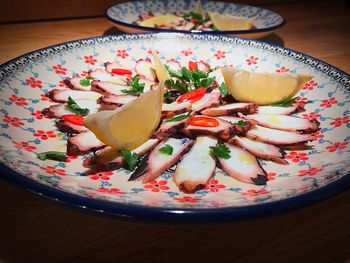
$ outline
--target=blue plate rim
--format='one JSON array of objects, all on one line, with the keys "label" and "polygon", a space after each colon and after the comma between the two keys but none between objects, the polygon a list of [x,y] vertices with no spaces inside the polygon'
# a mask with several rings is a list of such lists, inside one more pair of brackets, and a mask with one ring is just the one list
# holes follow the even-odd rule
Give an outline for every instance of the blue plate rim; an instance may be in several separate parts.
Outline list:
[{"label": "blue plate rim", "polygon": [[[347,174],[326,185],[308,192],[280,200],[257,204],[239,207],[233,207],[211,208],[207,209],[199,208],[176,208],[150,207],[138,205],[118,203],[104,200],[99,200],[81,196],[48,186],[30,179],[13,170],[4,164],[0,162],[0,170],[2,178],[31,192],[59,203],[96,213],[115,216],[121,219],[127,219],[141,221],[168,223],[212,223],[233,222],[273,215],[304,207],[316,203],[334,196],[346,190],[350,185],[350,173]],[[280,49],[302,55],[326,66],[341,74],[342,77],[350,78],[350,75],[342,70],[323,61],[306,54],[290,49],[259,40],[255,40],[239,37],[210,34],[208,35],[197,34],[207,38],[211,36],[219,39],[215,40],[225,41],[225,39],[233,39],[247,41],[251,43],[258,43],[265,44]],[[101,38],[113,39],[116,35],[105,35],[85,38],[68,41],[52,45],[23,54],[0,65],[0,70],[4,69],[7,65],[41,51],[67,44],[80,42],[86,40],[95,40]],[[129,36],[133,36],[137,37],[141,36],[174,35],[180,35],[176,32],[157,33],[120,34],[116,37],[125,39]],[[181,34],[192,38],[194,34],[186,32]]]},{"label": "blue plate rim", "polygon": [[[281,17],[282,21],[278,24],[274,26],[267,27],[258,29],[242,30],[233,30],[211,31],[195,31],[197,30],[190,31],[186,30],[164,29],[160,29],[152,27],[148,27],[136,25],[120,21],[108,15],[108,10],[113,7],[119,5],[123,4],[126,2],[119,3],[113,4],[107,7],[105,11],[105,17],[113,23],[123,26],[140,30],[145,30],[153,32],[164,32],[185,33],[189,33],[212,34],[216,35],[221,34],[248,34],[261,33],[265,32],[274,31],[279,28],[285,25],[288,21],[283,16],[275,12],[268,9],[257,6],[244,4],[239,4],[239,5],[258,8],[262,10],[266,10]],[[141,0],[129,0],[129,2],[143,1]],[[226,3],[226,2],[217,1],[217,2]],[[204,1],[210,2],[211,1],[203,0]]]}]

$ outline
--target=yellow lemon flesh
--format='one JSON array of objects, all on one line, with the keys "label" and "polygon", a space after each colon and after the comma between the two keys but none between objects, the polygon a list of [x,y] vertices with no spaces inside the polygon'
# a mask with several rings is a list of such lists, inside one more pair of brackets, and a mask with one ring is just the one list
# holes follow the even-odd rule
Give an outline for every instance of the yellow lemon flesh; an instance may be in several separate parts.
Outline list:
[{"label": "yellow lemon flesh", "polygon": [[170,79],[170,76],[167,69],[165,67],[161,62],[157,54],[154,50],[152,51],[153,57],[153,63],[154,61],[155,70],[158,81],[163,82],[164,82],[169,79]]},{"label": "yellow lemon flesh", "polygon": [[226,85],[230,94],[237,100],[243,102],[252,102],[261,105],[267,105],[281,102],[296,95],[313,76],[305,75],[293,75],[281,73],[263,73],[249,72],[244,70],[236,69],[232,67],[223,67],[221,70]]},{"label": "yellow lemon flesh", "polygon": [[179,20],[183,18],[174,15],[168,14],[166,15],[161,15],[152,17],[140,22],[139,25],[147,27],[155,27],[155,25],[164,25],[166,26],[174,22]]},{"label": "yellow lemon flesh", "polygon": [[162,82],[157,89],[142,94],[136,99],[113,111],[103,111],[87,116],[85,120],[84,125],[95,134],[98,139],[117,150],[126,149],[131,150],[139,146],[148,140],[159,124],[161,117],[161,111],[162,105],[164,84]]},{"label": "yellow lemon flesh", "polygon": [[220,30],[247,30],[251,29],[254,25],[253,24],[256,18],[250,18],[238,17],[227,15],[222,15],[218,13],[208,12],[208,14],[215,27]]}]

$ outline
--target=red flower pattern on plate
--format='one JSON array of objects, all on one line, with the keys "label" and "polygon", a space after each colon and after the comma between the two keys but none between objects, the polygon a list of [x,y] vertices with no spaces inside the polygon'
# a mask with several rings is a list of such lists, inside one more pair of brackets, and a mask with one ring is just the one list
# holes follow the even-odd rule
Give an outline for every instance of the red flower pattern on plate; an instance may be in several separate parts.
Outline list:
[{"label": "red flower pattern on plate", "polygon": [[52,100],[45,94],[40,94],[40,97],[41,101],[45,101],[52,102]]},{"label": "red flower pattern on plate", "polygon": [[259,190],[251,189],[252,190],[248,190],[245,192],[241,193],[241,195],[252,197],[261,195],[270,193],[267,191],[269,190],[263,189]]},{"label": "red flower pattern on plate", "polygon": [[214,55],[216,58],[217,59],[225,58],[226,54],[226,53],[227,52],[223,51],[218,50]]},{"label": "red flower pattern on plate", "polygon": [[197,198],[189,196],[185,196],[183,197],[177,198],[173,198],[177,201],[183,203],[187,202],[191,203],[195,203],[200,201],[201,199],[202,198]]},{"label": "red flower pattern on plate", "polygon": [[302,106],[308,102],[308,99],[305,97],[298,97],[295,99],[295,103],[296,103]]},{"label": "red flower pattern on plate", "polygon": [[58,169],[52,166],[45,166],[47,167],[42,167],[40,168],[50,174],[55,175],[65,176],[66,175],[66,171],[63,169]]},{"label": "red flower pattern on plate", "polygon": [[349,123],[350,119],[349,121],[349,116],[344,116],[346,117],[341,117],[337,118],[329,124],[334,126],[336,127],[340,127],[342,124],[346,124]]},{"label": "red flower pattern on plate", "polygon": [[123,59],[125,59],[128,55],[129,57],[129,55],[125,49],[119,49],[121,50],[117,50],[117,56]]},{"label": "red flower pattern on plate", "polygon": [[153,180],[148,183],[149,184],[144,185],[144,188],[149,189],[153,192],[158,192],[162,190],[169,190],[169,187],[165,184],[167,184],[167,181],[165,180],[155,181],[157,180]]},{"label": "red flower pattern on plate", "polygon": [[312,141],[316,141],[323,138],[325,136],[318,131],[316,132],[315,132],[311,134],[313,137]]},{"label": "red flower pattern on plate", "polygon": [[182,50],[181,52],[184,56],[188,56],[193,54],[192,50],[189,48],[190,49]]},{"label": "red flower pattern on plate", "polygon": [[321,168],[312,167],[307,170],[301,170],[298,172],[298,176],[313,176],[317,174],[319,172],[323,170],[322,168]]},{"label": "red flower pattern on plate", "polygon": [[65,83],[65,82],[61,80],[60,82],[59,80],[59,87],[68,88],[69,88]]},{"label": "red flower pattern on plate", "polygon": [[83,77],[88,76],[89,72],[87,71],[81,71],[83,72],[79,75]]},{"label": "red flower pattern on plate", "polygon": [[276,70],[277,73],[283,73],[291,71],[290,70],[284,66],[281,67],[277,69]]},{"label": "red flower pattern on plate", "polygon": [[27,80],[26,78],[26,82],[33,88],[42,88],[42,81],[40,80],[38,80],[33,77],[29,77]]},{"label": "red flower pattern on plate", "polygon": [[95,64],[97,61],[94,57],[93,55],[87,55],[89,56],[84,56],[84,62],[91,65],[95,65]]},{"label": "red flower pattern on plate", "polygon": [[20,142],[12,141],[12,144],[13,142],[15,148],[20,150],[24,149],[26,151],[31,152],[37,148],[34,146],[29,145],[29,143],[27,142]]},{"label": "red flower pattern on plate", "polygon": [[314,120],[318,120],[321,116],[321,115],[314,112],[310,112],[309,114],[302,114],[303,118],[306,119],[310,120],[310,121]]},{"label": "red flower pattern on plate", "polygon": [[10,101],[14,103],[18,106],[27,106],[28,104],[25,100],[25,98],[21,97],[19,97],[13,94],[9,99]]},{"label": "red flower pattern on plate", "polygon": [[246,60],[247,64],[250,65],[256,65],[258,61],[259,58],[257,57],[251,56],[247,59]]},{"label": "red flower pattern on plate", "polygon": [[205,190],[209,190],[211,192],[217,192],[221,189],[225,188],[227,186],[220,184],[219,185],[219,181],[215,179],[211,179],[207,184],[205,188],[203,189]]},{"label": "red flower pattern on plate", "polygon": [[326,149],[330,152],[334,152],[338,150],[342,150],[346,149],[348,144],[350,143],[348,142],[335,142],[334,144],[326,147]]},{"label": "red flower pattern on plate", "polygon": [[125,194],[125,192],[123,192],[118,188],[109,188],[111,189],[105,188],[99,188],[97,191],[101,193],[114,195]]},{"label": "red flower pattern on plate", "polygon": [[339,102],[333,97],[329,98],[331,99],[326,99],[322,100],[322,104],[321,102],[320,107],[324,107],[329,108],[333,106],[335,104]]},{"label": "red flower pattern on plate", "polygon": [[[149,48],[147,52],[148,54],[152,55],[153,53],[152,54],[153,50],[153,49]],[[158,50],[154,50],[156,53],[157,54],[159,54],[159,51]]]},{"label": "red flower pattern on plate", "polygon": [[24,124],[19,118],[15,117],[13,117],[13,118],[7,115],[6,114],[3,118],[3,120],[4,122],[9,124],[15,127],[23,126]]},{"label": "red flower pattern on plate", "polygon": [[33,134],[36,137],[40,137],[41,140],[46,140],[50,138],[54,138],[58,136],[53,132],[55,131],[48,130],[50,131],[38,130]]},{"label": "red flower pattern on plate", "polygon": [[293,162],[297,163],[301,161],[304,161],[309,159],[306,153],[302,152],[297,152],[293,151],[289,153],[285,158],[291,160]]},{"label": "red flower pattern on plate", "polygon": [[304,84],[303,90],[310,90],[310,91],[314,89],[314,88],[318,86],[318,83],[313,80],[308,81],[305,85]]},{"label": "red flower pattern on plate", "polygon": [[54,70],[56,74],[66,75],[67,71],[67,68],[64,68],[61,64],[57,64],[57,65],[51,67],[54,69]]},{"label": "red flower pattern on plate", "polygon": [[38,110],[37,110],[34,112],[30,114],[35,117],[35,118],[41,120],[39,119],[48,118],[50,117],[42,112],[44,111]]},{"label": "red flower pattern on plate", "polygon": [[78,156],[67,156],[66,161],[64,162],[68,163],[75,159],[77,159]]},{"label": "red flower pattern on plate", "polygon": [[112,171],[108,171],[104,172],[100,171],[102,172],[98,172],[89,174],[89,178],[92,180],[99,180],[97,179],[106,180],[110,180],[110,176],[114,174],[113,173]]},{"label": "red flower pattern on plate", "polygon": [[277,174],[273,172],[269,172],[268,174],[267,172],[267,177],[269,181],[270,181],[274,180],[277,175]]}]

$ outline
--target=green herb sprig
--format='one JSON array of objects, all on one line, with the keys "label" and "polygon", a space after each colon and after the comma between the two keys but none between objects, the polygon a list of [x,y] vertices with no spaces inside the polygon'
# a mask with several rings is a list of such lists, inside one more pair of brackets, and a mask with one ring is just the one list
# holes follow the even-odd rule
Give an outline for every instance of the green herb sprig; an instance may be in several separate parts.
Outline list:
[{"label": "green herb sprig", "polygon": [[121,150],[121,153],[125,160],[127,164],[127,168],[129,171],[133,171],[134,170],[136,166],[138,161],[138,157],[140,157],[134,152],[132,152],[128,150]]},{"label": "green herb sprig", "polygon": [[67,157],[65,153],[64,152],[54,151],[49,151],[45,152],[39,153],[35,156],[39,159],[44,161],[45,160],[52,160],[59,161],[63,162],[66,161]]},{"label": "green herb sprig", "polygon": [[165,122],[174,122],[181,121],[189,117],[192,111],[190,109],[190,111],[184,114],[178,115],[175,116],[169,119],[166,119]]},{"label": "green herb sprig", "polygon": [[160,152],[167,155],[172,155],[173,151],[173,147],[171,145],[167,144],[166,145],[159,149],[159,153]]},{"label": "green herb sprig", "polygon": [[135,75],[129,83],[128,81],[128,85],[131,86],[131,89],[125,89],[121,90],[121,92],[129,94],[135,94],[142,93],[144,91],[145,83],[140,83],[140,78],[136,76]]},{"label": "green herb sprig", "polygon": [[223,81],[219,87],[219,90],[222,95],[227,96],[228,94],[228,89],[225,83]]},{"label": "green herb sprig", "polygon": [[216,146],[211,146],[209,147],[213,155],[217,156],[217,157],[225,159],[229,159],[231,157],[230,154],[231,151],[229,149],[225,144],[219,144]]},{"label": "green herb sprig", "polygon": [[66,107],[68,110],[76,114],[77,115],[81,116],[85,116],[89,113],[89,109],[87,108],[81,108],[69,95],[68,100]]},{"label": "green herb sprig", "polygon": [[284,107],[288,107],[292,105],[295,101],[298,98],[296,97],[290,97],[292,98],[288,98],[278,103],[274,103],[269,105],[269,106]]}]

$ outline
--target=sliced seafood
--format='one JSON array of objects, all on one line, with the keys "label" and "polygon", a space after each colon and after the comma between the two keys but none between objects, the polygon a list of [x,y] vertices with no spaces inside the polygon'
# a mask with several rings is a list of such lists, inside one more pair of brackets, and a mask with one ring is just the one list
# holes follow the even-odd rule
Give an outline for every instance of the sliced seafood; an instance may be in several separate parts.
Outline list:
[{"label": "sliced seafood", "polygon": [[[124,157],[120,155],[118,151],[109,146],[97,151],[94,155],[85,159],[82,166],[89,168],[94,168],[100,170],[105,170],[103,171],[119,169],[124,166],[125,162]],[[130,152],[135,153],[139,156],[143,156],[153,148],[155,147],[158,142],[158,139],[149,139],[144,143]]]},{"label": "sliced seafood", "polygon": [[[87,79],[78,75],[77,75],[70,78],[69,77],[64,80],[64,83],[71,89],[76,90],[87,91],[91,91],[91,87],[90,80]],[[83,84],[85,85],[82,85]]]},{"label": "sliced seafood", "polygon": [[79,134],[69,138],[67,142],[67,154],[71,156],[75,156],[87,153],[91,151],[93,151],[97,150],[106,146],[104,143],[97,139],[95,135],[90,131],[86,131],[88,132],[79,133]]},{"label": "sliced seafood", "polygon": [[123,90],[127,90],[131,88],[130,86],[123,85],[105,81],[94,80],[91,84],[93,90],[98,91],[96,92],[101,92],[105,94],[120,95],[124,95],[127,94],[121,91]]},{"label": "sliced seafood", "polygon": [[180,63],[178,61],[172,60],[168,60],[167,62],[166,60],[166,64],[171,70],[178,71],[178,72],[181,71],[182,67]]},{"label": "sliced seafood", "polygon": [[127,81],[129,77],[130,79],[130,75],[134,75],[134,74],[133,70],[128,68],[124,66],[118,62],[106,62],[105,65],[105,70],[112,75],[115,76],[115,74],[113,74],[113,71],[117,69],[117,70],[120,69],[128,71],[130,71],[131,74],[121,74],[117,76],[119,77],[125,81],[125,84]]},{"label": "sliced seafood", "polygon": [[288,164],[288,163],[284,158],[283,160],[284,155],[284,151],[277,147],[273,145],[265,143],[239,136],[236,136],[229,140],[229,144],[233,144],[242,148],[248,151],[255,156],[266,160],[271,160],[278,163],[283,164]]},{"label": "sliced seafood", "polygon": [[146,78],[146,79],[153,80],[153,82],[156,78],[156,75],[154,67],[150,59],[146,58],[147,59],[138,59],[140,60],[136,61],[135,70],[137,74]]},{"label": "sliced seafood", "polygon": [[[72,114],[72,111],[68,110],[70,109],[67,109],[65,104],[57,104],[44,109],[43,112],[43,113],[48,115],[51,118],[59,118],[63,115],[70,114]],[[96,101],[88,100],[78,100],[77,102],[80,107],[89,109],[89,113],[96,113],[100,108]]]},{"label": "sliced seafood", "polygon": [[74,134],[88,131],[88,130],[85,126],[81,125],[77,125],[68,121],[61,119],[56,122],[56,125],[61,132],[72,133]]},{"label": "sliced seafood", "polygon": [[[181,139],[169,138],[158,145],[144,158],[139,166],[130,177],[129,180],[142,180],[143,184],[149,182],[155,179],[159,176],[169,168],[173,166],[191,147],[193,143],[192,139],[185,138]],[[172,154],[167,154],[160,151],[165,145],[170,145],[172,148]]]},{"label": "sliced seafood", "polygon": [[163,103],[162,106],[162,117],[165,118],[169,118],[175,115],[176,115],[187,112],[188,111],[191,109],[192,105],[190,102],[185,102],[181,103],[173,102],[174,103],[167,104]]},{"label": "sliced seafood", "polygon": [[201,60],[197,62],[196,62],[198,67],[198,71],[199,70],[203,72],[208,72],[210,69],[210,65],[206,62],[202,60]]},{"label": "sliced seafood", "polygon": [[241,182],[259,185],[265,185],[268,180],[266,173],[257,160],[254,156],[247,151],[239,147],[229,144],[225,144],[228,148],[230,152],[230,158],[226,159],[218,157],[217,158],[221,168],[230,176]]},{"label": "sliced seafood", "polygon": [[288,115],[297,112],[303,111],[305,109],[300,105],[302,104],[294,104],[292,105],[287,107],[273,106],[258,106],[257,109],[257,113],[262,114],[277,114]]},{"label": "sliced seafood", "polygon": [[254,114],[252,115],[246,115],[246,119],[251,119],[257,121],[259,125],[266,127],[280,130],[293,131],[298,131],[313,132],[319,129],[319,122],[315,120],[310,121],[310,120],[302,118],[285,115],[267,114]]},{"label": "sliced seafood", "polygon": [[216,147],[218,140],[214,138],[203,136],[198,136],[193,146],[189,152],[185,155],[181,161],[177,166],[173,176],[174,181],[181,191],[188,193],[193,193],[199,190],[204,188],[208,181],[212,176],[214,172],[216,167],[216,163],[210,152],[210,146]]},{"label": "sliced seafood", "polygon": [[198,112],[211,107],[215,107],[219,105],[220,103],[221,94],[219,93],[206,93],[201,99],[197,101],[192,104],[192,110]]},{"label": "sliced seafood", "polygon": [[102,69],[97,69],[89,72],[89,76],[94,79],[97,80],[103,81],[110,82],[121,85],[127,85],[127,78],[126,80],[125,76],[115,75],[108,72]]},{"label": "sliced seafood", "polygon": [[91,100],[96,101],[99,97],[103,96],[101,94],[93,91],[87,91],[75,90],[67,89],[63,90],[59,89],[53,89],[48,93],[48,97],[54,101],[63,103],[68,101],[68,97],[70,97],[74,100],[76,101],[81,100]]},{"label": "sliced seafood", "polygon": [[98,99],[97,103],[99,104],[106,105],[114,105],[115,107],[119,107],[127,103],[128,103],[138,97],[139,96],[133,95],[115,95],[109,94],[111,95],[105,95]]},{"label": "sliced seafood", "polygon": [[229,103],[231,104],[222,105],[222,106],[208,108],[200,112],[204,115],[211,116],[216,116],[229,115],[238,113],[249,114],[255,113],[257,106],[256,104],[252,103]]},{"label": "sliced seafood", "polygon": [[311,134],[302,134],[298,132],[287,131],[277,130],[260,126],[259,125],[255,125],[254,127],[247,132],[245,136],[248,138],[275,145],[289,145],[310,141],[312,141],[313,137]]},{"label": "sliced seafood", "polygon": [[223,140],[227,140],[236,134],[236,132],[235,128],[231,123],[218,118],[212,117],[206,117],[209,121],[214,122],[216,126],[199,126],[191,124],[193,118],[197,118],[197,117],[201,118],[201,115],[195,115],[190,121],[189,125],[181,131],[187,136],[192,137],[199,135],[203,135],[214,136],[217,138],[221,138]]}]

